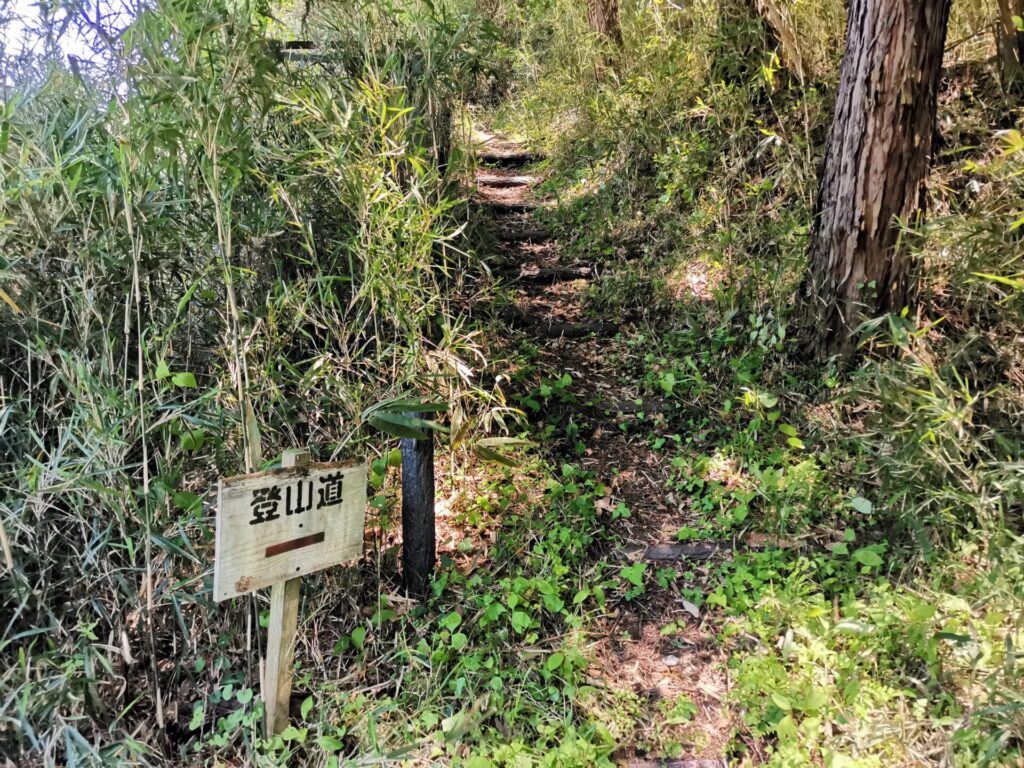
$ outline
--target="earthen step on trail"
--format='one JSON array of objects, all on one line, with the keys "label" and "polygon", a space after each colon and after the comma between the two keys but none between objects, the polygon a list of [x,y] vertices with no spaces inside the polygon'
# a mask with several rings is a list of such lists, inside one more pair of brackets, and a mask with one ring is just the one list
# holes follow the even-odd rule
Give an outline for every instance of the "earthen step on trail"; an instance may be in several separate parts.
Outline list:
[{"label": "earthen step on trail", "polygon": [[489,209],[493,213],[528,213],[536,210],[542,207],[540,203],[533,201],[514,202],[506,201],[488,200],[485,199],[477,201],[479,205]]},{"label": "earthen step on trail", "polygon": [[619,328],[618,324],[601,321],[587,321],[569,322],[547,321],[535,319],[530,313],[515,305],[507,305],[500,310],[499,315],[509,326],[517,327],[536,336],[550,338],[583,338],[592,334],[607,335],[612,335],[618,332]]},{"label": "earthen step on trail", "polygon": [[582,404],[576,403],[571,410],[577,413],[585,410],[594,419],[610,416],[616,417],[621,416],[664,414],[674,411],[677,407],[675,403],[664,399],[656,398],[613,400],[604,401],[599,399]]},{"label": "earthen step on trail", "polygon": [[741,551],[758,552],[770,550],[804,548],[801,541],[759,532],[750,532],[739,539],[735,539],[730,542],[702,541],[678,542],[662,542],[650,545],[640,551],[634,551],[633,557],[639,557],[646,561],[661,562],[674,562],[680,560],[702,561],[707,560],[719,553],[727,553]]},{"label": "earthen step on trail", "polygon": [[540,228],[528,228],[526,229],[500,230],[497,233],[497,238],[504,242],[518,242],[541,243],[552,240],[553,237],[550,231]]},{"label": "earthen step on trail", "polygon": [[541,336],[549,338],[583,338],[593,334],[602,335],[613,335],[618,332],[619,328],[618,324],[599,321],[583,322],[569,323],[555,322],[534,326],[533,330]]},{"label": "earthen step on trail", "polygon": [[654,397],[644,398],[628,399],[605,402],[596,402],[593,409],[626,415],[662,413],[674,409],[674,404],[662,398]]},{"label": "earthen step on trail", "polygon": [[543,159],[543,155],[528,151],[486,151],[478,154],[477,159],[481,164],[508,167],[516,167],[528,165],[539,161]]},{"label": "earthen step on trail", "polygon": [[526,187],[532,184],[537,180],[536,177],[527,175],[523,176],[506,176],[500,175],[478,174],[476,180],[478,186],[485,186],[497,188],[511,188]]},{"label": "earthen step on trail", "polygon": [[554,267],[532,268],[515,267],[502,271],[503,276],[511,280],[521,282],[556,282],[564,280],[586,279],[593,276],[593,271],[590,267],[582,266],[558,266]]}]

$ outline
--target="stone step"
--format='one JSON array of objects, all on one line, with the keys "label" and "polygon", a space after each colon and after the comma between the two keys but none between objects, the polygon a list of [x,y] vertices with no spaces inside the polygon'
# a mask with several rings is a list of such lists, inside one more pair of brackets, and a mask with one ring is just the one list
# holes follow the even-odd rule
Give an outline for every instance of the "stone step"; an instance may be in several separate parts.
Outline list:
[{"label": "stone step", "polygon": [[643,555],[643,560],[661,562],[674,562],[682,559],[689,560],[708,560],[719,551],[721,546],[715,542],[699,541],[692,542],[675,542],[655,544],[647,548]]}]

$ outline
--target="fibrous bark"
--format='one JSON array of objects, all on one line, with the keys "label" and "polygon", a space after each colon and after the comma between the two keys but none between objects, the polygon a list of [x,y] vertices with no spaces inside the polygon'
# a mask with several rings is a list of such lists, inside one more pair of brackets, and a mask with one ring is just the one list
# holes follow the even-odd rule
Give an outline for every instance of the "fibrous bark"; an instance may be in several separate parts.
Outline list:
[{"label": "fibrous bark", "polygon": [[588,19],[591,26],[595,31],[613,42],[618,46],[622,46],[623,40],[619,19],[618,4],[617,0],[588,0]]},{"label": "fibrous bark", "polygon": [[999,9],[998,37],[1000,60],[1000,69],[1005,87],[1009,90],[1019,90],[1024,87],[1024,31],[1018,30],[1014,17],[1024,18],[1024,0],[997,0]]},{"label": "fibrous bark", "polygon": [[754,6],[764,22],[771,30],[778,43],[779,55],[784,67],[795,75],[802,81],[806,73],[802,55],[797,40],[796,29],[788,10],[779,0],[754,0]]},{"label": "fibrous bark", "polygon": [[805,349],[818,358],[850,354],[854,346],[853,332],[863,321],[890,311],[900,311],[914,295],[908,249],[899,246],[899,222],[913,225],[924,211],[924,187],[934,130],[939,79],[951,0],[850,0],[847,39],[834,118],[821,176],[809,253],[809,269],[801,292],[805,300],[803,337]]},{"label": "fibrous bark", "polygon": [[715,75],[727,81],[744,81],[761,68],[765,51],[777,51],[784,69],[801,80],[805,78],[806,70],[802,54],[797,42],[796,28],[787,7],[779,0],[718,0],[717,11],[720,45]]}]

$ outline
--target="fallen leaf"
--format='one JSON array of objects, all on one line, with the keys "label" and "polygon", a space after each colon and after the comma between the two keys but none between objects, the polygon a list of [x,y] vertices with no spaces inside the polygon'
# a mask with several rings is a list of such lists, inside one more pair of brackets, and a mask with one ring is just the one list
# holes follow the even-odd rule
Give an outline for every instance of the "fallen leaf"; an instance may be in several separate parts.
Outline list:
[{"label": "fallen leaf", "polygon": [[688,600],[682,599],[681,602],[684,609],[685,610],[696,619],[699,619],[700,615],[700,610],[698,606]]}]

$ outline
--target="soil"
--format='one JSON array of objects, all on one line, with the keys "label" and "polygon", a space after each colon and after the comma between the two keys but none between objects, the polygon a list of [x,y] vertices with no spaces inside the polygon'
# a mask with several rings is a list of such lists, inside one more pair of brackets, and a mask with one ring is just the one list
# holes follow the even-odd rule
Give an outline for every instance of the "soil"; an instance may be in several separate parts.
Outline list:
[{"label": "soil", "polygon": [[[590,317],[586,310],[585,291],[598,272],[592,265],[563,262],[560,244],[535,223],[529,205],[549,206],[534,195],[541,178],[529,172],[529,164],[538,158],[512,141],[491,136],[480,155],[483,163],[477,176],[475,199],[484,215],[492,217],[498,248],[498,272],[515,298],[515,310],[506,314],[510,334],[522,333],[536,345],[542,366],[555,374],[570,373],[577,402],[569,406],[573,418],[589,427],[586,454],[574,460],[613,488],[613,501],[627,504],[632,516],[614,522],[621,546],[606,556],[616,565],[626,565],[674,541],[675,533],[692,519],[692,512],[670,491],[670,468],[665,459],[651,448],[644,436],[617,427],[622,420],[636,417],[636,409],[621,407],[639,399],[639,385],[607,362],[610,338],[618,333],[618,345],[636,331],[632,322],[610,323],[608,318]],[[634,693],[642,701],[651,729],[664,720],[664,705],[685,695],[697,706],[697,714],[686,723],[661,727],[670,730],[671,740],[683,745],[683,755],[646,754],[647,733],[621,739],[627,745],[613,756],[622,766],[669,765],[709,768],[726,765],[725,747],[738,723],[736,714],[728,704],[728,680],[725,670],[726,656],[715,641],[716,629],[696,606],[682,598],[679,585],[700,585],[710,566],[707,553],[696,559],[684,556],[666,562],[678,572],[669,589],[649,589],[632,601],[622,603],[594,629],[590,675],[593,683]],[[667,566],[660,558],[651,557],[648,571]],[[661,630],[674,622],[676,630],[663,636]],[[524,231],[532,234],[525,243],[516,235]],[[529,278],[544,270],[544,279]]]}]

